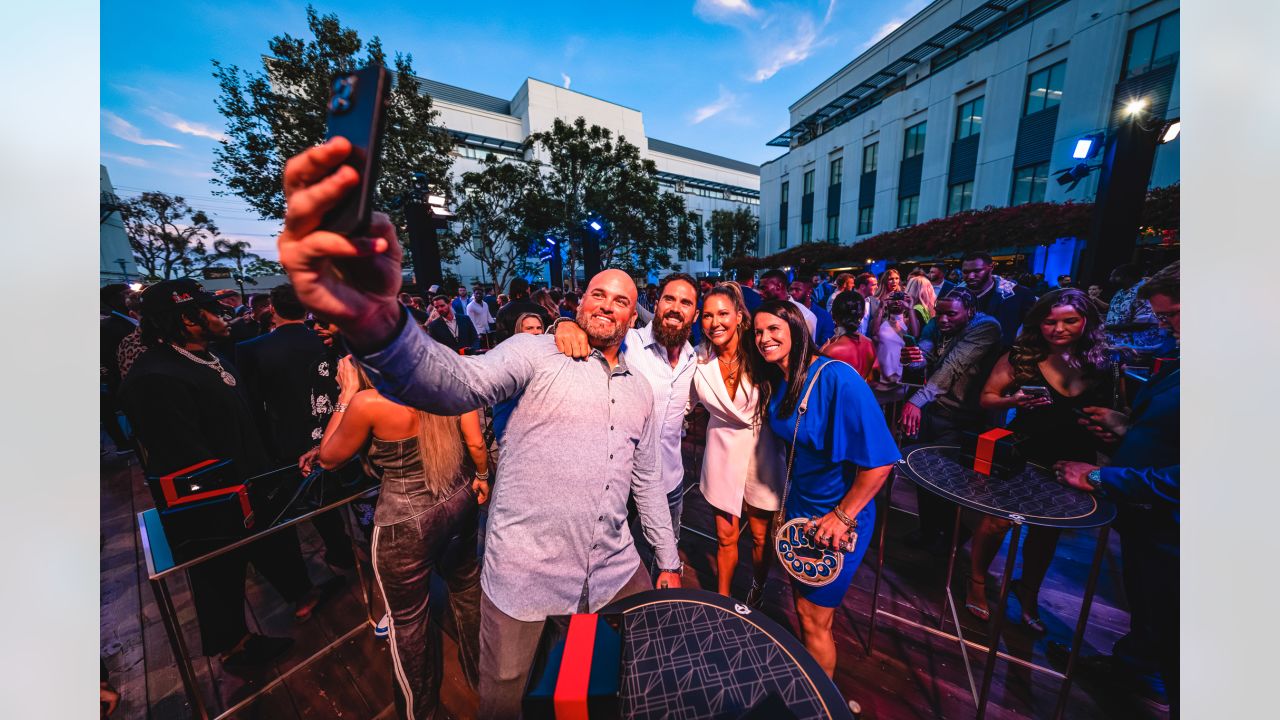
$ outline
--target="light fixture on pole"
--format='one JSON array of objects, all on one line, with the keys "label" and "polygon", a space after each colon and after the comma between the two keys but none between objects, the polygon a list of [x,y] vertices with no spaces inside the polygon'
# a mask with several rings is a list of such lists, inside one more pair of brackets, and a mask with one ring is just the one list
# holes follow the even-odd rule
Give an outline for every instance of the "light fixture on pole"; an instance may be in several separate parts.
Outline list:
[{"label": "light fixture on pole", "polygon": [[1173,118],[1165,124],[1161,131],[1159,139],[1159,144],[1165,144],[1177,139],[1180,133],[1180,118]]}]

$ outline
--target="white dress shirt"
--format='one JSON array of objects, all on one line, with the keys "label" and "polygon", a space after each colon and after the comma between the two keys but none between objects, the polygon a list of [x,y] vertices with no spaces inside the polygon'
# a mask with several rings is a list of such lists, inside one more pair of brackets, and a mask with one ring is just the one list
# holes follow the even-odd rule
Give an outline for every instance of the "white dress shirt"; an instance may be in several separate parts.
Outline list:
[{"label": "white dress shirt", "polygon": [[649,381],[653,391],[654,410],[653,417],[659,424],[656,435],[661,478],[668,494],[681,485],[684,475],[681,445],[684,419],[687,411],[693,375],[696,367],[696,353],[687,340],[680,351],[676,367],[672,367],[667,350],[653,337],[652,324],[640,329],[630,329],[622,346],[628,369]]},{"label": "white dress shirt", "polygon": [[817,334],[817,319],[813,312],[801,303],[789,298],[790,302],[801,312],[810,331],[811,339],[816,342]]}]

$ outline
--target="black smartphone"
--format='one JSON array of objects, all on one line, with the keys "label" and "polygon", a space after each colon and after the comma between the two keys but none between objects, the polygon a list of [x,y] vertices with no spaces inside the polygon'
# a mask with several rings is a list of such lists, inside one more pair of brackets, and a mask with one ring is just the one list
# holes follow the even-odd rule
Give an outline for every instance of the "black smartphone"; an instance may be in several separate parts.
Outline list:
[{"label": "black smartphone", "polygon": [[1022,386],[1020,389],[1023,394],[1030,397],[1050,399],[1050,394],[1046,386]]},{"label": "black smartphone", "polygon": [[902,338],[906,347],[918,347],[918,343],[916,339],[913,335],[908,334],[904,334]]},{"label": "black smartphone", "polygon": [[352,144],[352,151],[344,163],[354,168],[359,174],[360,181],[322,220],[321,228],[349,237],[360,237],[368,228],[371,220],[373,195],[378,177],[380,152],[389,90],[389,74],[381,65],[371,65],[360,70],[334,78],[327,107],[327,127],[326,140],[339,136],[347,138]]}]

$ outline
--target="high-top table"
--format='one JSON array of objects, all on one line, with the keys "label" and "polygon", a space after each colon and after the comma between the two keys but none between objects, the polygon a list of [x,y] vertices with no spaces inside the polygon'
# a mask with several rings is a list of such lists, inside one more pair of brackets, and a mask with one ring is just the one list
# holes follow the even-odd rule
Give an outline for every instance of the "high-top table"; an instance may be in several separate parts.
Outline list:
[{"label": "high-top table", "polygon": [[793,634],[760,612],[719,594],[694,589],[667,589],[643,592],[618,600],[598,612],[624,614],[621,702],[622,715],[630,720],[672,717],[740,717],[771,695],[798,719],[852,719],[852,713],[836,686]]},{"label": "high-top table", "polygon": [[[206,720],[210,717],[205,706],[167,582],[170,577],[269,535],[279,532],[330,510],[345,506],[378,486],[378,481],[367,478],[360,482],[336,487],[319,482],[312,483],[313,492],[300,492],[278,512],[278,516],[267,520],[245,537],[191,557],[176,557],[163,528],[157,508],[149,509],[136,514],[148,576],[179,671],[184,689],[196,717]],[[354,528],[348,528],[356,561],[357,576],[362,587],[367,616],[342,636],[221,713],[216,718],[228,717],[284,681],[287,677],[304,668],[369,625],[376,625],[372,611],[372,586],[365,577],[359,558]],[[298,472],[295,465],[268,474]],[[316,497],[323,486],[325,497]]]},{"label": "high-top table", "polygon": [[[1114,506],[1106,500],[1059,483],[1052,470],[1029,463],[1022,473],[1006,478],[981,474],[959,460],[959,446],[923,445],[906,448],[888,483],[891,498],[893,476],[901,472],[918,486],[957,505],[938,627],[934,628],[880,609],[878,602],[884,559],[884,539],[890,513],[886,513],[879,530],[878,558],[867,647],[871,652],[878,615],[959,643],[979,719],[985,716],[996,658],[1059,677],[1062,681],[1054,716],[1061,719],[1069,695],[1074,667],[1093,599],[1109,535],[1109,526],[1117,514]],[[1061,672],[999,651],[1000,636],[1003,629],[1010,582],[1024,524],[1063,529],[1100,529],[1065,670]],[[959,538],[961,515],[963,507],[1013,523],[1009,554],[1002,573],[998,603],[991,610],[989,648],[964,638],[951,586]],[[980,689],[975,683],[967,651],[968,647],[987,653]],[[955,628],[955,635],[944,631],[948,611]]]}]

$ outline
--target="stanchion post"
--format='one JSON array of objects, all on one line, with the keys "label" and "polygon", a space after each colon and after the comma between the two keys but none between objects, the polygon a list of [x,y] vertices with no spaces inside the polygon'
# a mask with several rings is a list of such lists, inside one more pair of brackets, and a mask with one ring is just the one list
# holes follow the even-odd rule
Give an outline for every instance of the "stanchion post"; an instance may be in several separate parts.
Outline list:
[{"label": "stanchion post", "polygon": [[176,612],[171,597],[164,579],[149,579],[161,616],[187,696],[197,717],[201,720],[208,720],[209,716],[191,664]]}]

